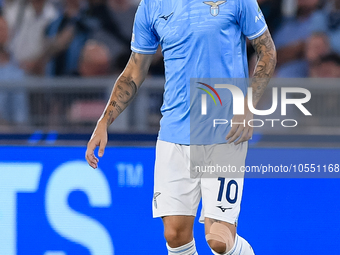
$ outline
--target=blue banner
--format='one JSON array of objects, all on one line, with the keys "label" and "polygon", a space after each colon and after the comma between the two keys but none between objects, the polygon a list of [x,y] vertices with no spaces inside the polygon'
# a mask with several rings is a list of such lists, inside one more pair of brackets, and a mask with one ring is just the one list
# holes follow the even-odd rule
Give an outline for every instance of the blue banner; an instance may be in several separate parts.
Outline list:
[{"label": "blue banner", "polygon": [[[99,163],[99,169],[91,169],[84,159],[85,147],[42,147],[0,146],[0,255],[84,255],[167,254],[161,219],[152,219],[153,173],[155,154],[154,148],[117,147],[107,148],[104,156]],[[250,242],[257,254],[340,254],[340,245],[337,239],[340,234],[340,179],[275,179],[255,178],[245,180],[244,190],[238,232]],[[247,165],[278,165],[287,163],[310,168],[312,163],[326,165],[327,172],[331,163],[334,174],[340,150],[300,149],[249,149]],[[205,242],[204,226],[196,221],[194,233],[199,254],[212,254]]]}]

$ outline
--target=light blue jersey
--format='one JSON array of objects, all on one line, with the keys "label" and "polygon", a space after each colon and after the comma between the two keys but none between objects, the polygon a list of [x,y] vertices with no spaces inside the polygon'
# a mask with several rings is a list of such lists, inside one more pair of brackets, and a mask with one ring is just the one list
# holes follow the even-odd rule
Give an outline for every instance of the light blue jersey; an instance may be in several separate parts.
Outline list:
[{"label": "light blue jersey", "polygon": [[[234,0],[220,1],[184,0],[142,0],[136,14],[131,46],[132,51],[143,54],[154,54],[160,43],[164,57],[166,81],[165,85],[164,100],[161,110],[163,116],[160,123],[159,139],[164,141],[181,144],[200,144],[190,139],[190,104],[194,99],[190,97],[190,79],[201,78],[248,78],[248,68],[246,52],[246,36],[251,40],[261,36],[267,29],[264,18],[256,0]],[[210,132],[211,137],[205,137],[203,144],[225,143],[225,135],[229,130],[230,126],[223,126],[224,133],[217,136]],[[225,106],[230,108],[231,103],[226,102]],[[241,87],[244,94],[247,87]],[[226,109],[229,115],[233,111]],[[200,94],[196,98],[200,101]]]}]

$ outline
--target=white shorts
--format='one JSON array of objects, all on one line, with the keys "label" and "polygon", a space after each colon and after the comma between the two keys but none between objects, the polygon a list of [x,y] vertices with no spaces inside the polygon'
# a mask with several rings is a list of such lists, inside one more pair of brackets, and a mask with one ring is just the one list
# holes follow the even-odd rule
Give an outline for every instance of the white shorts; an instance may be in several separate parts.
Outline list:
[{"label": "white shorts", "polygon": [[[216,170],[220,167],[234,166],[238,170],[244,165],[248,146],[247,141],[238,145],[230,144],[200,145],[182,145],[158,140],[156,147],[156,156],[154,180],[153,217],[160,217],[174,215],[189,215],[196,216],[197,208],[202,197],[202,209],[199,221],[204,223],[204,218],[207,217],[231,223],[232,224],[236,223],[239,215],[243,188],[243,174],[234,175],[229,178],[224,174],[216,173]],[[214,174],[206,173],[202,176],[193,178],[193,170],[197,165],[204,172],[204,165],[216,166]]]}]

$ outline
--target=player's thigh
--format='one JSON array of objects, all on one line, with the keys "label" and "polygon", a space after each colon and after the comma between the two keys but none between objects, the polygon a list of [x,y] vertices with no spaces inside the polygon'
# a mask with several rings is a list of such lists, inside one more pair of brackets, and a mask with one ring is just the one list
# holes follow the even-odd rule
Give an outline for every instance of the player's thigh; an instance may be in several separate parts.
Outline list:
[{"label": "player's thigh", "polygon": [[189,146],[181,145],[158,140],[156,147],[156,156],[154,180],[153,216],[156,217],[173,216],[171,215],[195,216],[201,196],[200,183],[199,179],[190,178],[190,150]]}]

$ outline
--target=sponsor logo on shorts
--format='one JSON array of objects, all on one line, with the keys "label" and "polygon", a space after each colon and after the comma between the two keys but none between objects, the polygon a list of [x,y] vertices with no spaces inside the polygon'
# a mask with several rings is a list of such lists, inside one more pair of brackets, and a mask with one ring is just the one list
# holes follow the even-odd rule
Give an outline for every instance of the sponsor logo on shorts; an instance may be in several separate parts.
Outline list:
[{"label": "sponsor logo on shorts", "polygon": [[232,209],[231,207],[227,208],[223,208],[222,206],[217,206],[215,207],[220,208],[222,212],[226,212],[224,211]]}]

